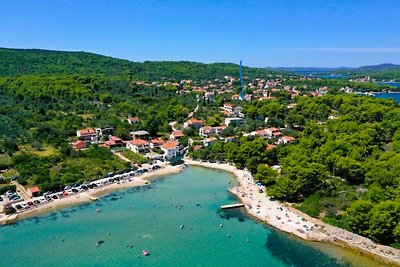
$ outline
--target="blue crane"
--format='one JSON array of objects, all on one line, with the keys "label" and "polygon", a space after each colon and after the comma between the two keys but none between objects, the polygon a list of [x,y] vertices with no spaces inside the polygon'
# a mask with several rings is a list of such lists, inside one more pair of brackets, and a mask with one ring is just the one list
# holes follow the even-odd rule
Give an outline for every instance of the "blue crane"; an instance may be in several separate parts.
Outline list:
[{"label": "blue crane", "polygon": [[243,100],[244,100],[245,96],[244,84],[242,74],[242,60],[240,60],[240,78],[241,86],[242,90],[240,94],[240,99]]}]

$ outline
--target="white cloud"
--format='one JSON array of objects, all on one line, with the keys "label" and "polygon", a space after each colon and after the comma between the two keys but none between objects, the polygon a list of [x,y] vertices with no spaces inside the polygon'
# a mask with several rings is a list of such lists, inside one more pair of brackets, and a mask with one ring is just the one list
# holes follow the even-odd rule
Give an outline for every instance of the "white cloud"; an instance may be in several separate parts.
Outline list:
[{"label": "white cloud", "polygon": [[300,51],[321,52],[343,52],[362,53],[400,53],[400,47],[360,47],[344,48],[340,47],[334,48],[336,47],[333,47],[329,48],[297,48],[294,50]]}]

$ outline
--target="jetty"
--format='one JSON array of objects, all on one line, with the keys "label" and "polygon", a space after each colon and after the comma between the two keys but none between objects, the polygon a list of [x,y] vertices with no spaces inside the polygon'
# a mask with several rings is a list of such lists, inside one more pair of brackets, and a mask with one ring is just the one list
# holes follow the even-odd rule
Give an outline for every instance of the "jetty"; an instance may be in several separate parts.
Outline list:
[{"label": "jetty", "polygon": [[242,203],[236,203],[234,204],[223,205],[222,204],[221,209],[230,209],[243,207],[246,205]]}]

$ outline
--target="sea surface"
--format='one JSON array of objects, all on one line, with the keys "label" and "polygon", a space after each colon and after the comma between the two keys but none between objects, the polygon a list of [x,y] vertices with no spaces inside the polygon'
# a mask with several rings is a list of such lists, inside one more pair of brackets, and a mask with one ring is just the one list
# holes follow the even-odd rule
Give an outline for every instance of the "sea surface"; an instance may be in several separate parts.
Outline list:
[{"label": "sea surface", "polygon": [[[231,175],[224,172],[189,166],[184,172],[154,180],[149,186],[121,190],[102,197],[99,201],[72,207],[18,222],[14,224],[0,227],[0,266],[171,266],[271,266],[326,266],[333,267],[350,265],[345,260],[318,249],[321,245],[312,245],[280,232],[251,219],[241,210],[220,211],[220,205],[234,203],[235,199],[227,193],[227,188],[234,185],[236,181]],[[142,255],[142,250],[148,250],[151,255],[146,257]],[[101,240],[105,242],[100,245],[96,244]]]}]

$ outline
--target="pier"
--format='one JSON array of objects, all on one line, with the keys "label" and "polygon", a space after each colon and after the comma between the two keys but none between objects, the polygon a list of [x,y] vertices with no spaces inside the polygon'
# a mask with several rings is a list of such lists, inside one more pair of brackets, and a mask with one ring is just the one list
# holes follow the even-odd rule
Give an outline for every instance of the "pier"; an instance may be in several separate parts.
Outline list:
[{"label": "pier", "polygon": [[230,209],[243,207],[246,205],[242,203],[235,203],[237,204],[233,204],[223,205],[222,204],[221,209]]}]

